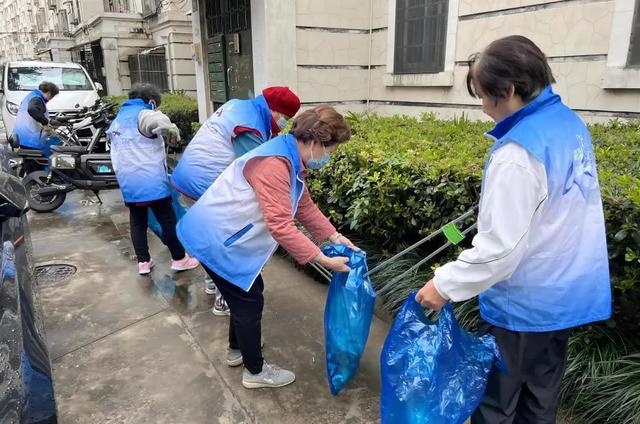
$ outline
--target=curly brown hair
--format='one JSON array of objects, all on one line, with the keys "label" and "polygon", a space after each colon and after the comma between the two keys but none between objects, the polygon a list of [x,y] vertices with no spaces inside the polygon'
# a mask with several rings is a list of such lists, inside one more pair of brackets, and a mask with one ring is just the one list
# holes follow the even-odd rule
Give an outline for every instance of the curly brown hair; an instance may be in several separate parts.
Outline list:
[{"label": "curly brown hair", "polygon": [[316,140],[320,142],[325,146],[330,146],[346,142],[350,139],[351,135],[350,129],[343,116],[332,107],[327,105],[321,105],[316,107],[306,110],[295,118],[290,133],[298,140],[307,143]]},{"label": "curly brown hair", "polygon": [[59,94],[59,89],[57,85],[51,82],[47,81],[42,81],[44,82],[41,82],[38,88],[42,93],[47,93],[51,94],[52,98]]}]

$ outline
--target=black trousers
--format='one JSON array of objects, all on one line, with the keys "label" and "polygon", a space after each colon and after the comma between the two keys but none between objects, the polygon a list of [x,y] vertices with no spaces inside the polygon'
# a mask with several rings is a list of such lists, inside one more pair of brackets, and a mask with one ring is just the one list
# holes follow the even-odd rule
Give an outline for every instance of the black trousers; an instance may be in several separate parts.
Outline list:
[{"label": "black trousers", "polygon": [[510,331],[482,322],[479,333],[489,333],[494,335],[504,357],[508,373],[504,375],[494,367],[490,373],[484,398],[472,417],[471,424],[555,424],[560,386],[565,370],[568,342],[572,329],[538,333]]},{"label": "black trousers", "polygon": [[253,374],[261,373],[264,362],[261,345],[261,321],[264,303],[263,291],[264,285],[261,275],[258,276],[250,290],[246,292],[218,275],[202,264],[203,268],[215,283],[230,309],[229,334],[229,348],[234,349],[239,349],[243,357],[244,367]]},{"label": "black trousers", "polygon": [[162,229],[162,241],[169,249],[173,260],[179,260],[185,258],[185,251],[176,234],[176,228],[177,220],[171,204],[171,197],[146,205],[127,204],[130,212],[130,225],[132,241],[138,262],[148,262],[150,259],[147,234],[148,222],[148,209],[151,208]]}]

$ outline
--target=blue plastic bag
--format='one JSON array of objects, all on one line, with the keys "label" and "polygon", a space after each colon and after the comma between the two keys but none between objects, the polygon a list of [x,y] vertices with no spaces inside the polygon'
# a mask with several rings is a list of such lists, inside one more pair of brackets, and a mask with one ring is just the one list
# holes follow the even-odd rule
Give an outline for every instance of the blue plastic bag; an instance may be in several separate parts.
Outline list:
[{"label": "blue plastic bag", "polygon": [[336,396],[356,373],[362,355],[366,346],[373,314],[376,295],[369,278],[363,276],[367,272],[366,255],[363,251],[356,252],[345,246],[336,244],[323,247],[324,254],[330,257],[345,256],[349,258],[349,265],[352,270],[348,273],[334,273],[330,285],[325,307],[324,320],[326,359],[327,375],[331,393]]},{"label": "blue plastic bag", "polygon": [[[180,195],[177,191],[173,190],[171,192],[171,200],[173,209],[176,216],[178,222],[186,213],[187,209],[179,203],[179,199]],[[148,210],[148,226],[162,241],[162,230],[160,225],[152,211],[150,207]]]},{"label": "blue plastic bag", "polygon": [[384,344],[381,356],[382,389],[381,406],[382,424],[425,424],[462,424],[468,419],[479,404],[484,394],[489,373],[495,361],[497,366],[504,370],[499,349],[493,336],[489,334],[479,337],[462,329],[455,318],[452,306],[448,304],[443,308],[437,321],[431,321],[425,314],[424,308],[416,301],[415,292],[410,294],[396,318]]}]

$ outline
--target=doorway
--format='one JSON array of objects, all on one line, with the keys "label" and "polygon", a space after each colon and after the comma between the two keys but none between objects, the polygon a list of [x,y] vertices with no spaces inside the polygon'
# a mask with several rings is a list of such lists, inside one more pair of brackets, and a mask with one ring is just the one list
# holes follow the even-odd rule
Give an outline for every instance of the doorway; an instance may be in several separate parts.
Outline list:
[{"label": "doorway", "polygon": [[245,99],[254,97],[254,86],[251,29],[251,21],[250,0],[205,0],[205,17],[207,40],[207,60],[210,92],[214,110],[230,99],[234,98]]}]

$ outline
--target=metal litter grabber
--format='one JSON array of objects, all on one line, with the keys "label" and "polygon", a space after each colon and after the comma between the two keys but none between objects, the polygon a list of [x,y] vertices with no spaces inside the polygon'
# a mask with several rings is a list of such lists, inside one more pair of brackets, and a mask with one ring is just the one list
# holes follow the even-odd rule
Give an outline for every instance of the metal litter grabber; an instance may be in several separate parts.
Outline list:
[{"label": "metal litter grabber", "polygon": [[[462,215],[417,242],[391,257],[381,262],[368,272],[364,277],[370,277],[371,275],[380,271],[403,256],[421,246],[441,234],[444,234],[448,241],[427,256],[399,275],[390,280],[385,286],[391,288],[391,283],[395,282],[412,272],[416,270],[422,265],[432,259],[452,245],[457,245],[464,239],[466,235],[477,227],[476,222],[460,232],[458,228],[457,224],[472,216],[476,211],[478,207],[474,206]],[[331,271],[316,263],[310,264],[321,276],[330,281],[332,276]],[[385,292],[383,289],[378,292]]]}]

